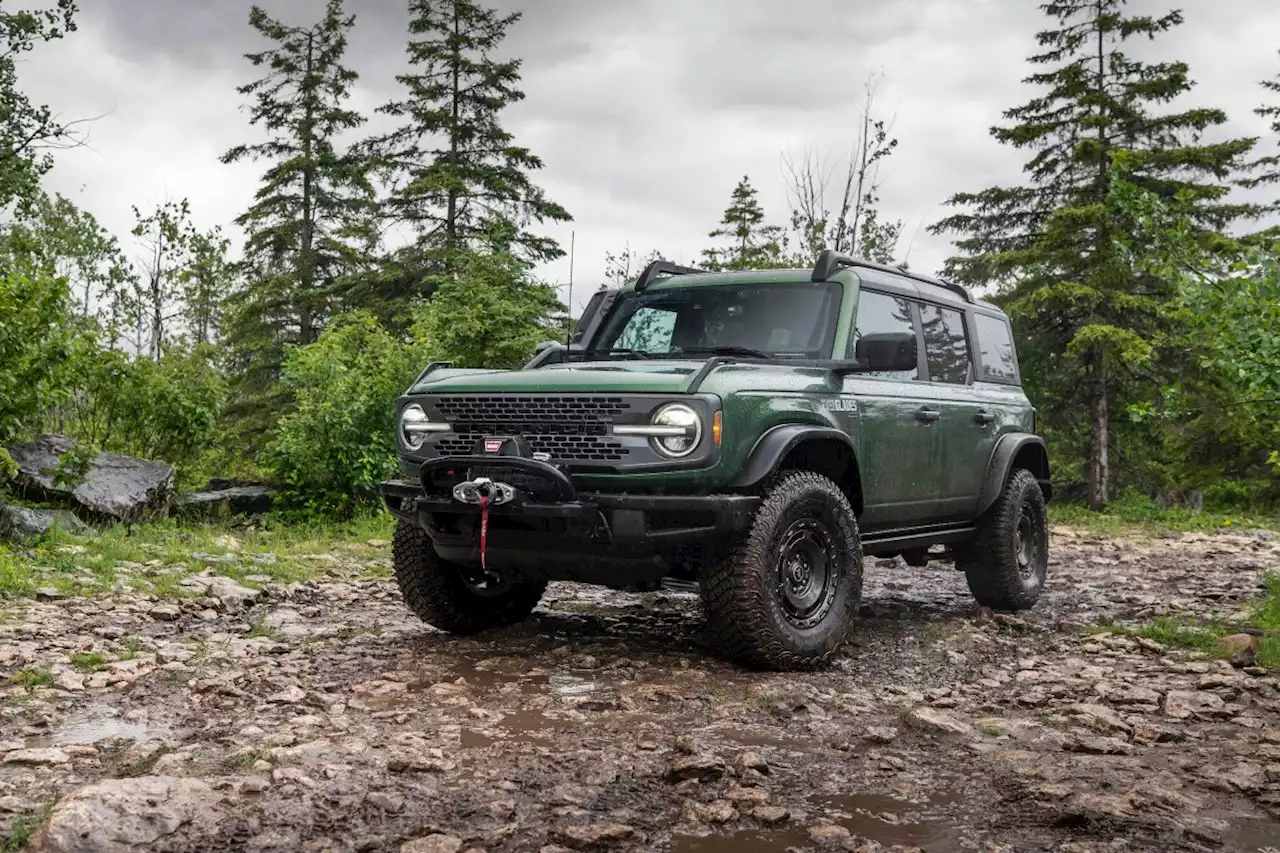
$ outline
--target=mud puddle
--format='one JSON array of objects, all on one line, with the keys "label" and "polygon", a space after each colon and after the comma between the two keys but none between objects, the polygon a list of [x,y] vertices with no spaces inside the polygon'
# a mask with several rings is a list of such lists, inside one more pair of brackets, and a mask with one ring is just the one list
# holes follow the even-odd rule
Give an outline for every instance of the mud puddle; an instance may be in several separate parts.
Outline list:
[{"label": "mud puddle", "polygon": [[87,745],[109,740],[132,740],[140,743],[150,740],[159,740],[168,737],[171,733],[168,727],[148,720],[144,714],[122,715],[118,709],[103,705],[92,705],[71,714],[59,725],[47,734],[25,738],[26,748],[43,748],[70,745]]}]

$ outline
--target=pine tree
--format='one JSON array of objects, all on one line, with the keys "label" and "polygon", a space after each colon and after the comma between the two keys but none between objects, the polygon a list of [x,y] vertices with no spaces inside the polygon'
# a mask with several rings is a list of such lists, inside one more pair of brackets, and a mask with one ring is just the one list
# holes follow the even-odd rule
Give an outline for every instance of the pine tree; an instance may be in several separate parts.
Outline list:
[{"label": "pine tree", "polygon": [[1250,138],[1203,145],[1202,133],[1227,121],[1221,109],[1205,108],[1161,113],[1162,106],[1193,88],[1185,62],[1142,63],[1122,50],[1131,39],[1152,40],[1183,22],[1178,11],[1159,17],[1124,15],[1125,0],[1058,0],[1040,5],[1055,26],[1036,35],[1041,50],[1028,61],[1044,68],[1024,80],[1041,91],[1032,101],[1004,113],[1010,124],[990,131],[1000,143],[1029,151],[1025,184],[956,195],[947,203],[965,210],[932,226],[933,233],[957,233],[959,255],[948,260],[946,274],[973,285],[995,284],[1022,340],[1020,354],[1033,396],[1047,411],[1040,421],[1075,427],[1080,412],[1087,412],[1088,501],[1095,508],[1108,502],[1110,432],[1111,417],[1136,370],[1149,368],[1163,331],[1161,305],[1169,298],[1168,285],[1125,265],[1113,238],[1134,227],[1109,200],[1115,152],[1127,151],[1127,180],[1164,198],[1184,192],[1199,227],[1220,228],[1254,209],[1226,202],[1230,179],[1255,142]]},{"label": "pine tree", "polygon": [[366,268],[372,240],[368,225],[374,197],[365,157],[340,145],[339,136],[362,125],[365,120],[348,106],[357,74],[341,64],[355,16],[344,15],[342,0],[328,0],[322,19],[308,26],[288,26],[254,5],[249,15],[249,25],[273,44],[269,49],[245,55],[255,68],[265,68],[265,76],[237,89],[253,99],[250,122],[268,133],[266,141],[234,147],[222,156],[224,164],[247,160],[270,162],[251,208],[236,220],[247,232],[241,288],[228,301],[226,331],[235,381],[231,414],[247,416],[260,412],[247,429],[259,433],[267,424],[264,395],[275,405],[285,405],[278,384],[285,345],[314,343],[329,317],[341,308],[347,277]]},{"label": "pine tree", "polygon": [[533,223],[570,221],[569,213],[533,184],[529,173],[542,168],[542,160],[518,144],[500,122],[502,109],[525,98],[519,84],[520,59],[498,60],[492,56],[521,14],[500,15],[469,0],[410,0],[409,72],[398,76],[404,96],[385,105],[378,111],[405,122],[395,132],[369,142],[392,187],[386,206],[392,220],[410,226],[416,241],[394,261],[401,271],[394,298],[405,299],[427,296],[438,275],[448,272],[459,254],[482,250],[508,252],[526,262],[543,262],[565,254],[556,241],[526,230]]},{"label": "pine tree", "polygon": [[[1245,186],[1252,187],[1267,185],[1280,184],[1280,154],[1272,154],[1261,158],[1249,165],[1250,171],[1255,172],[1254,176],[1242,182]],[[1269,128],[1274,136],[1276,145],[1280,145],[1280,103],[1262,105],[1255,109],[1255,114],[1270,122]],[[1280,96],[1280,74],[1275,79],[1261,82],[1262,87],[1270,93]],[[1271,209],[1280,211],[1280,198],[1276,198],[1271,205]]]},{"label": "pine tree", "polygon": [[233,266],[227,256],[231,242],[223,236],[220,228],[216,227],[209,232],[192,234],[189,246],[189,262],[179,275],[182,288],[183,317],[190,341],[195,345],[211,344],[215,341],[221,323],[223,304],[233,278]]},{"label": "pine tree", "polygon": [[748,177],[744,176],[732,192],[729,206],[725,210],[719,227],[708,234],[713,239],[730,241],[730,247],[713,247],[703,251],[704,266],[712,270],[735,269],[764,269],[777,267],[783,264],[783,236],[781,227],[765,224],[765,213],[758,199],[757,192],[751,185]]}]

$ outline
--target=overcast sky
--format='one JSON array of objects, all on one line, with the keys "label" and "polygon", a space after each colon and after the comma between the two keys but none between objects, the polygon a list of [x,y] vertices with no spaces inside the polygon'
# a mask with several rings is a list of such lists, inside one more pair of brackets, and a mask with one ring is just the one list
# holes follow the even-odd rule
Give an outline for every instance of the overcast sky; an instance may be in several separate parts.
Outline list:
[{"label": "overcast sky", "polygon": [[[1036,31],[1047,23],[1032,0],[574,0],[499,0],[494,6],[526,9],[509,40],[509,50],[523,58],[524,101],[507,112],[506,124],[517,140],[546,161],[536,180],[575,217],[575,222],[546,230],[567,245],[576,230],[575,304],[601,282],[607,250],[659,250],[678,262],[697,258],[739,178],[749,174],[774,222],[788,217],[781,154],[811,148],[837,156],[849,148],[867,75],[881,74],[877,106],[893,120],[900,146],[883,173],[884,214],[905,220],[903,246],[914,269],[935,271],[949,252],[949,242],[923,230],[943,214],[942,201],[952,193],[1017,180],[1023,157],[991,140],[987,129],[1029,93],[1022,86]],[[261,165],[223,166],[216,159],[230,146],[253,139],[235,87],[255,77],[242,53],[262,46],[246,23],[250,4],[239,0],[84,0],[77,33],[28,56],[20,72],[26,90],[67,119],[101,116],[91,127],[90,148],[61,153],[49,188],[65,193],[126,240],[133,204],[145,209],[169,198],[189,197],[198,225],[227,224],[249,204]],[[1265,123],[1251,112],[1265,97],[1258,82],[1279,73],[1280,4],[1272,0],[1185,0],[1185,25],[1153,45],[1160,56],[1188,61],[1197,84],[1191,102],[1226,108],[1232,122],[1222,135],[1265,135]],[[346,7],[358,17],[346,63],[361,74],[355,105],[367,114],[396,93],[408,20],[404,0],[348,0]],[[322,0],[262,0],[271,14],[305,24],[322,10]],[[567,257],[540,271],[549,281],[568,281]],[[1134,12],[1164,13],[1168,3],[1130,0]]]}]

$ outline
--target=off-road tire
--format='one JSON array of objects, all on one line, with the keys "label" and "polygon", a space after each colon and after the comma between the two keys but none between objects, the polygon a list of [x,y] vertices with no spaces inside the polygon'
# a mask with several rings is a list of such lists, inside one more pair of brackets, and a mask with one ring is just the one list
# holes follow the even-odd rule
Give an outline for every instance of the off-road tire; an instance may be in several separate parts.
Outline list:
[{"label": "off-road tire", "polygon": [[964,571],[971,592],[979,604],[996,610],[1013,611],[1029,609],[1038,601],[1046,582],[1048,558],[1048,524],[1043,493],[1034,475],[1023,468],[1013,472],[997,500],[981,519],[977,541],[954,549],[956,569]]},{"label": "off-road tire", "polygon": [[[766,488],[750,529],[732,548],[700,567],[704,573],[700,581],[709,637],[720,653],[750,667],[769,670],[805,670],[825,665],[844,643],[856,619],[861,597],[863,559],[856,517],[847,497],[832,480],[809,471],[790,471],[777,476]],[[805,535],[804,525],[820,526],[829,545],[830,592],[824,579],[822,597],[825,608],[814,612],[814,625],[800,627],[788,600],[782,557],[796,535]]]},{"label": "off-road tire", "polygon": [[498,594],[480,595],[469,586],[460,567],[441,559],[424,530],[401,520],[397,525],[393,540],[393,560],[394,574],[404,600],[410,610],[426,623],[448,633],[465,636],[518,623],[528,617],[539,601],[547,585],[545,581],[523,580],[514,582],[511,587]]}]

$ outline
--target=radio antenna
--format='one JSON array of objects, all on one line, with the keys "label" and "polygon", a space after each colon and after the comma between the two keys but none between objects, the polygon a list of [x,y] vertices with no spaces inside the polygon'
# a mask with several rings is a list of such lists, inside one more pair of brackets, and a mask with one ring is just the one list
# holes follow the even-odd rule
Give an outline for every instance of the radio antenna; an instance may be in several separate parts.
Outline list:
[{"label": "radio antenna", "polygon": [[576,237],[576,230],[571,232],[571,244],[569,256],[569,276],[568,297],[567,301],[568,307],[568,314],[566,326],[566,349],[571,345],[574,321],[573,316],[574,311],[572,301],[573,295],[574,273],[574,260]]}]

